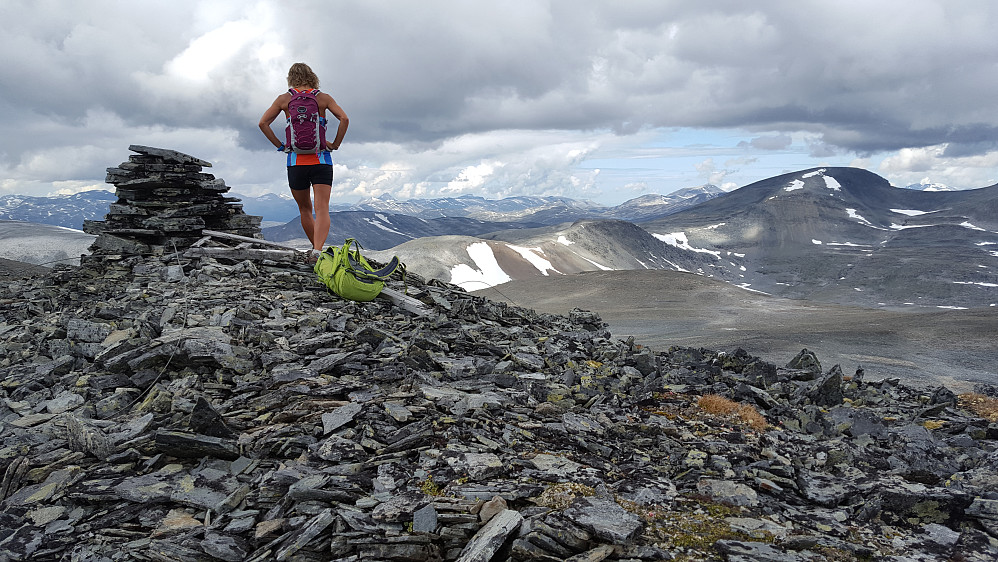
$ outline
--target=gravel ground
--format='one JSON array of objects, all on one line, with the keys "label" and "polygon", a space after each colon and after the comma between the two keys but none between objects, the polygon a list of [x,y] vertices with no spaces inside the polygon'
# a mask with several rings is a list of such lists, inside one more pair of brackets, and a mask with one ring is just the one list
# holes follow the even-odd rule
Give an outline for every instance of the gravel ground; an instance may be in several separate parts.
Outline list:
[{"label": "gravel ground", "polygon": [[[80,256],[89,253],[89,247],[97,237],[79,231],[57,226],[17,221],[0,220],[0,258],[31,264],[51,266],[62,264],[78,265]],[[20,266],[8,266],[16,269]],[[7,266],[0,266],[1,270]]]},{"label": "gravel ground", "polygon": [[603,271],[517,281],[474,292],[495,300],[503,300],[544,312],[564,314],[576,307],[598,312],[609,325],[611,333],[618,338],[633,336],[637,342],[662,351],[673,345],[697,347],[726,351],[740,347],[780,366],[785,364],[804,348],[814,351],[826,370],[838,363],[847,375],[862,367],[868,380],[897,377],[914,386],[935,387],[943,383],[955,392],[969,392],[976,383],[998,384],[998,308],[951,310],[928,308],[897,310],[872,309],[775,298],[693,274],[654,270],[621,272]]},{"label": "gravel ground", "polygon": [[14,279],[26,277],[46,275],[51,272],[50,268],[43,266],[0,258],[0,281],[10,279]]}]

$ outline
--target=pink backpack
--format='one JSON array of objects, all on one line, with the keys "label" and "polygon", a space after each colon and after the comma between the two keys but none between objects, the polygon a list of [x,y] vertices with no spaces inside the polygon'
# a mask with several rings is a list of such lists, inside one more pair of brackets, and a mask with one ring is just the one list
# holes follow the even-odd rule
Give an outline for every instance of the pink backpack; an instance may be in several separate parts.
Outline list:
[{"label": "pink backpack", "polygon": [[325,131],[326,125],[326,119],[320,117],[317,99],[318,89],[300,92],[294,89],[289,89],[289,93],[293,95],[288,106],[289,116],[286,129],[286,150],[299,154],[317,154],[326,149]]}]

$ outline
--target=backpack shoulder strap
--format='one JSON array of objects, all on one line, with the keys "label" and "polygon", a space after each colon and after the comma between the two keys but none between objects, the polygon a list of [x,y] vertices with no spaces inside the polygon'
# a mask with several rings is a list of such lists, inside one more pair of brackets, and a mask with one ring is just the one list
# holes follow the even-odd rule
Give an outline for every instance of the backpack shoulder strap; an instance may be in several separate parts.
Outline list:
[{"label": "backpack shoulder strap", "polygon": [[404,273],[404,265],[402,265],[397,256],[393,256],[389,263],[380,269],[370,271],[370,274],[385,279],[401,268]]}]

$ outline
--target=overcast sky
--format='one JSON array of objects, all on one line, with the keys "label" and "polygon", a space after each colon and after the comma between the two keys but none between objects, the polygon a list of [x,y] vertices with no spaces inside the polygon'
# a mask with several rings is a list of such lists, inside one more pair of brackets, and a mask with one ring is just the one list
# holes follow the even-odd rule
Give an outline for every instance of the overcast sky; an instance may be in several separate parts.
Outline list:
[{"label": "overcast sky", "polygon": [[929,180],[968,190],[998,183],[998,2],[949,0],[621,1],[572,0],[487,2],[468,0],[378,1],[230,0],[3,0],[0,4],[0,109],[0,194],[46,195],[106,187],[103,170],[128,159],[130,143],[175,149],[214,162],[211,172],[241,194],[287,193],[284,162],[256,127],[261,114],[286,87],[287,68],[295,61],[308,62],[350,118],[350,131],[335,158],[334,201],[350,202],[387,193],[396,197],[562,195],[613,205],[645,193],[665,193],[710,182],[730,190],[781,173],[818,166],[858,166],[880,174],[898,186]]}]

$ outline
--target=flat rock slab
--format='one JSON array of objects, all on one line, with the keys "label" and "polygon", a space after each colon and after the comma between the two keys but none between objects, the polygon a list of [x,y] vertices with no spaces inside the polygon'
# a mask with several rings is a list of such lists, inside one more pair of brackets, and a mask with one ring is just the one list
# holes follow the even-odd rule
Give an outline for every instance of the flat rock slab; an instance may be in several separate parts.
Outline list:
[{"label": "flat rock slab", "polygon": [[229,460],[236,460],[240,455],[237,443],[235,440],[177,431],[161,431],[156,432],[155,443],[158,450],[169,455],[180,458],[191,458],[212,457]]},{"label": "flat rock slab", "polygon": [[478,532],[467,544],[458,558],[458,562],[489,562],[504,544],[509,536],[518,529],[523,520],[523,516],[519,512],[512,510],[506,510],[496,515],[484,526]]},{"label": "flat rock slab", "polygon": [[356,403],[351,403],[340,407],[330,412],[322,414],[323,434],[329,434],[349,423],[363,410],[363,405]]},{"label": "flat rock slab", "polygon": [[164,149],[133,144],[129,146],[129,150],[141,154],[159,157],[166,161],[184,164],[194,164],[204,167],[211,167],[212,163],[172,149]]},{"label": "flat rock slab", "polygon": [[597,497],[582,497],[575,500],[564,513],[566,517],[581,527],[591,532],[597,537],[615,544],[625,544],[632,540],[641,530],[642,524],[638,516],[625,510],[614,501]]}]

